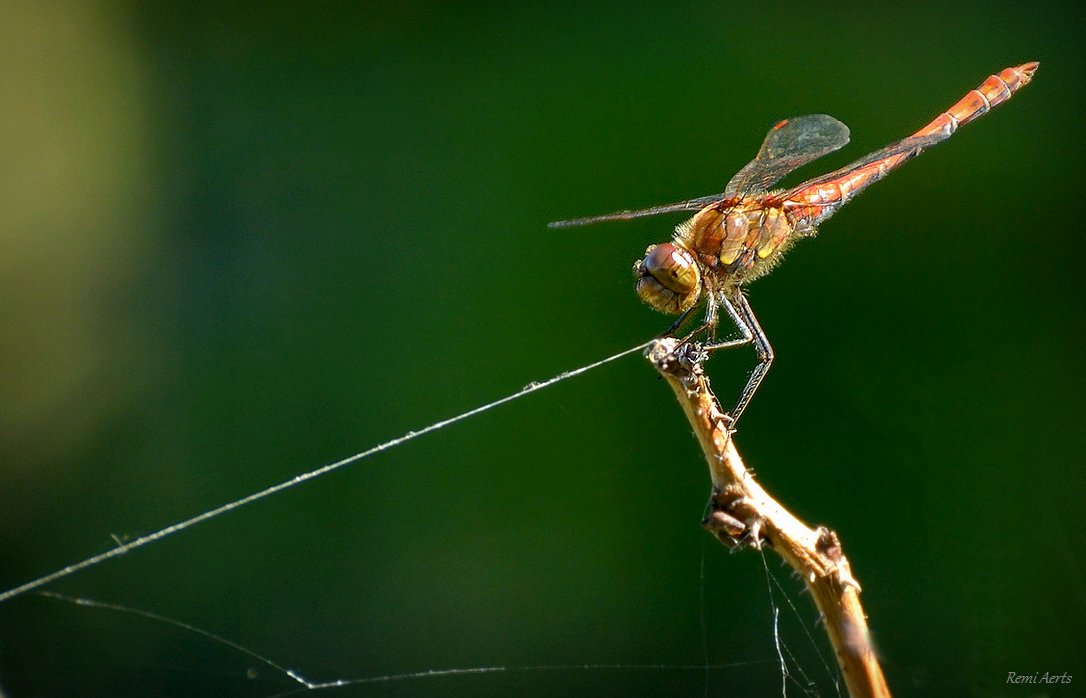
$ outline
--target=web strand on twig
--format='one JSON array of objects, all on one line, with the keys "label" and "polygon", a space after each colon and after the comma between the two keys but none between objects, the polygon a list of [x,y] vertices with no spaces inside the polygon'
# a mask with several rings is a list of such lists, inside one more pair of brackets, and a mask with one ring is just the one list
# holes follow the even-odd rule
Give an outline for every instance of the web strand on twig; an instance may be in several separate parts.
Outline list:
[{"label": "web strand on twig", "polygon": [[423,435],[446,427],[617,360],[646,348],[652,342],[646,342],[603,359],[563,373],[541,382],[532,382],[517,392],[449,418],[436,422],[416,431],[412,431],[363,451],[296,476],[292,478],[173,524],[149,534],[138,537],[111,549],[4,591],[0,592],[0,603],[116,557],[185,530],[193,526],[324,475],[400,445]]}]

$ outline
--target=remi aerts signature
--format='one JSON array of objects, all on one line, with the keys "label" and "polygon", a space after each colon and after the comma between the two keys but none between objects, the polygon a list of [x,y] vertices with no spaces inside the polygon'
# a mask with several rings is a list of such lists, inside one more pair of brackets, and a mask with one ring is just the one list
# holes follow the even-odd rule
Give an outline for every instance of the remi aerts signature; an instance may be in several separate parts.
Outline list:
[{"label": "remi aerts signature", "polygon": [[1031,674],[1022,674],[1012,671],[1008,672],[1006,684],[1072,684],[1072,675],[1067,673],[1060,674],[1056,674],[1052,672],[1046,672],[1042,674],[1038,672]]}]

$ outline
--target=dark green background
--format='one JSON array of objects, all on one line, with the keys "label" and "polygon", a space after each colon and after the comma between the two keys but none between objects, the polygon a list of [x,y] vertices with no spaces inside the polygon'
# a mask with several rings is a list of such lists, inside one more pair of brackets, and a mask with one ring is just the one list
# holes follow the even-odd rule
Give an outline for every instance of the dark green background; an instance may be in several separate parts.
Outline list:
[{"label": "dark green background", "polygon": [[[714,193],[755,152],[768,125],[794,113],[829,112],[852,126],[853,145],[796,176],[819,174],[917,129],[994,71],[1035,58],[1043,64],[1032,86],[851,204],[749,293],[779,359],[743,421],[738,443],[760,479],[806,520],[836,528],[852,562],[894,695],[1073,696],[1086,683],[1082,511],[1086,370],[1082,21],[1072,6],[692,3],[430,5],[419,1],[366,10],[346,5],[27,4],[0,12],[4,68],[0,240],[0,588],[6,589],[134,537],[646,340],[670,322],[636,302],[629,267],[647,244],[668,238],[674,218],[550,232],[547,220]],[[576,668],[374,684],[335,695],[708,695],[780,695],[770,598],[758,553],[729,555],[697,526],[710,489],[704,461],[668,389],[638,357],[632,357],[56,583],[52,589],[152,611],[211,630],[317,680],[487,666],[738,664],[718,670]],[[0,688],[6,696],[270,695],[294,685],[234,650],[161,624],[26,595],[0,605]],[[780,593],[783,638],[824,696],[834,688]],[[714,358],[710,368],[721,396],[735,394],[754,355],[740,350]],[[810,631],[825,645],[803,585],[766,556]],[[1008,671],[1072,673],[1073,686],[1007,686]]]}]

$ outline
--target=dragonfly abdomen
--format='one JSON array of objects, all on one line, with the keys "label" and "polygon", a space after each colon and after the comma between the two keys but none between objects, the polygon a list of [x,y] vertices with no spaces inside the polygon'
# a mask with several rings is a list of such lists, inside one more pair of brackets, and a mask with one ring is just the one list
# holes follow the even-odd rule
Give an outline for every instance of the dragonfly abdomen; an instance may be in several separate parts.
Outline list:
[{"label": "dragonfly abdomen", "polygon": [[949,138],[960,127],[976,119],[1007,100],[1030,81],[1038,66],[1037,62],[1030,62],[1019,66],[1008,68],[988,78],[975,89],[970,91],[956,103],[914,134],[845,167],[799,186],[781,195],[782,203],[798,227],[813,226],[825,220],[846,202],[899,166],[931,147]]},{"label": "dragonfly abdomen", "polygon": [[1011,98],[1014,93],[1030,81],[1039,64],[1035,61],[1018,66],[1007,68],[995,75],[990,76],[980,85],[966,94],[963,98],[914,135],[918,137],[939,134],[948,139],[958,128],[980,117],[995,107]]}]

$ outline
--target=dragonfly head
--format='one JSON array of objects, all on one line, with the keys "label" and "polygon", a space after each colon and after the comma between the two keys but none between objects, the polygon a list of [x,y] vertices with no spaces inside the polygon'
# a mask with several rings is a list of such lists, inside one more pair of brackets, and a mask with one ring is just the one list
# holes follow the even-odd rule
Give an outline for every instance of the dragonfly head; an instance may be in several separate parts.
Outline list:
[{"label": "dragonfly head", "polygon": [[634,266],[637,293],[643,302],[662,312],[673,314],[681,313],[690,308],[698,299],[701,288],[701,281],[699,267],[692,254],[683,247],[669,242],[651,246],[646,251],[645,258],[636,262]]}]

